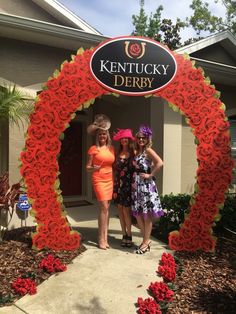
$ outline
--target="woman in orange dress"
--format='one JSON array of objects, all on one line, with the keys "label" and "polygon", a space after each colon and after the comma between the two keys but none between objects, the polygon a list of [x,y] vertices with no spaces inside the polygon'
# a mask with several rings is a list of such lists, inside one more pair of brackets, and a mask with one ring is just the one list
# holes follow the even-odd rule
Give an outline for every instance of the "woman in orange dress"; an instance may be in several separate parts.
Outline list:
[{"label": "woman in orange dress", "polygon": [[99,248],[105,250],[109,248],[108,239],[109,211],[110,202],[112,198],[113,192],[113,175],[112,166],[115,160],[115,156],[114,149],[111,144],[111,141],[109,131],[110,125],[110,120],[104,115],[97,115],[93,124],[88,127],[88,133],[96,135],[96,145],[91,146],[88,151],[88,155],[87,170],[92,172],[92,180],[93,188],[97,198],[100,210],[98,217],[98,244]]}]

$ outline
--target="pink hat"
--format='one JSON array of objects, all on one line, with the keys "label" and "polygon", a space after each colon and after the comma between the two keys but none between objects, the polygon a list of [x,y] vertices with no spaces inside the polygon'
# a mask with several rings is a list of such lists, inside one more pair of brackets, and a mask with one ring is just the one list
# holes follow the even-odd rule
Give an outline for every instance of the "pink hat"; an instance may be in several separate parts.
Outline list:
[{"label": "pink hat", "polygon": [[123,138],[128,138],[132,140],[134,140],[135,139],[132,134],[132,130],[130,129],[118,129],[117,133],[115,135],[114,133],[113,139],[114,141],[118,141]]}]

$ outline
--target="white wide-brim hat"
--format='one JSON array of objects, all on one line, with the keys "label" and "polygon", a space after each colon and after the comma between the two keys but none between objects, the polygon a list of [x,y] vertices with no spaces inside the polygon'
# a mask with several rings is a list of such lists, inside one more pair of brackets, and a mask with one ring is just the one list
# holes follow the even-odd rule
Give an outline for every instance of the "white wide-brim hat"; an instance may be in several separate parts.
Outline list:
[{"label": "white wide-brim hat", "polygon": [[111,127],[111,123],[109,118],[106,115],[102,114],[97,114],[96,116],[95,114],[95,119],[93,123],[92,124],[88,126],[87,130],[88,134],[92,134],[97,130],[99,129],[103,130],[107,130]]}]

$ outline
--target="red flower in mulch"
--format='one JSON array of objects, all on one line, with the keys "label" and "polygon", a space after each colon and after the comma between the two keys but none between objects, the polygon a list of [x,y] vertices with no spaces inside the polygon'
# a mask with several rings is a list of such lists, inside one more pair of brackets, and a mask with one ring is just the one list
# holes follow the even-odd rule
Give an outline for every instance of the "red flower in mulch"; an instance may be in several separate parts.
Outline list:
[{"label": "red flower in mulch", "polygon": [[156,282],[152,283],[151,281],[151,283],[148,289],[149,289],[153,296],[156,300],[158,302],[171,302],[173,301],[174,291],[173,291],[163,282]]},{"label": "red flower in mulch", "polygon": [[176,272],[175,268],[168,266],[159,266],[157,271],[160,276],[162,276],[164,281],[169,282],[174,281],[176,277]]},{"label": "red flower in mulch", "polygon": [[33,280],[29,278],[18,278],[12,282],[12,287],[15,291],[18,294],[22,295],[22,296],[27,294],[28,293],[31,295],[36,294],[37,290],[36,286],[36,282]]},{"label": "red flower in mulch", "polygon": [[39,265],[39,268],[46,270],[48,273],[52,273],[61,271],[65,271],[67,269],[66,265],[62,264],[59,258],[55,258],[52,254],[49,254],[48,256],[43,259]]},{"label": "red flower in mulch", "polygon": [[144,299],[139,297],[137,301],[137,306],[139,307],[138,312],[140,314],[160,314],[163,312],[161,312],[159,304],[153,299],[152,298],[148,298],[144,300],[142,300]]},{"label": "red flower in mulch", "polygon": [[167,266],[167,265],[172,267],[175,268],[176,268],[176,265],[174,257],[172,255],[168,253],[163,253],[161,257],[160,264],[163,265]]},{"label": "red flower in mulch", "polygon": [[168,253],[163,253],[160,262],[160,266],[159,266],[157,271],[159,275],[163,277],[163,280],[169,282],[174,281],[174,280],[176,276],[176,272],[177,266],[174,259],[172,255]]}]

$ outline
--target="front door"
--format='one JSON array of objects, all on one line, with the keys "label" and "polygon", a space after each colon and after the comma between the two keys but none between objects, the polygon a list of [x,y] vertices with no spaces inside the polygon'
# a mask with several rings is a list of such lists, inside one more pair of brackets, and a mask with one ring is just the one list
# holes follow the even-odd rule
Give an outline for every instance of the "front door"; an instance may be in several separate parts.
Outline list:
[{"label": "front door", "polygon": [[82,123],[76,120],[70,122],[70,127],[64,131],[65,136],[62,142],[61,150],[59,160],[59,169],[61,173],[59,177],[60,181],[60,187],[63,196],[82,195]]}]

